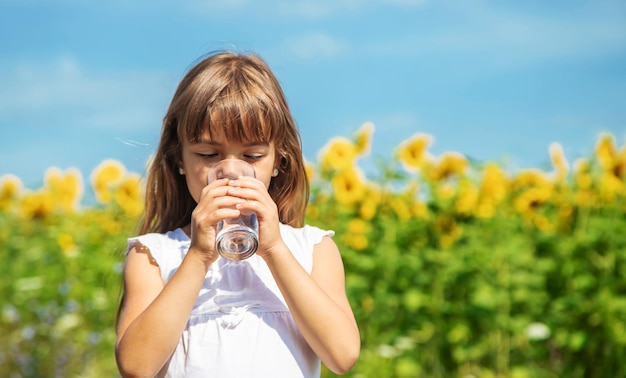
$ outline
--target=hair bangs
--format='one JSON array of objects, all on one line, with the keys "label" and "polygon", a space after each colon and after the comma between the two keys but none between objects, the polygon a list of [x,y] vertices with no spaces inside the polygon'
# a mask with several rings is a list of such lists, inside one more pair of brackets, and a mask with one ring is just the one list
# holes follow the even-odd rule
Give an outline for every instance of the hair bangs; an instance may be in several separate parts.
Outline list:
[{"label": "hair bangs", "polygon": [[285,126],[285,116],[274,99],[259,86],[249,84],[244,88],[236,81],[222,88],[218,95],[205,92],[204,95],[197,94],[186,113],[186,121],[183,126],[184,137],[190,142],[198,142],[207,137],[211,140],[226,140],[241,143],[268,143],[281,137],[281,131]]}]

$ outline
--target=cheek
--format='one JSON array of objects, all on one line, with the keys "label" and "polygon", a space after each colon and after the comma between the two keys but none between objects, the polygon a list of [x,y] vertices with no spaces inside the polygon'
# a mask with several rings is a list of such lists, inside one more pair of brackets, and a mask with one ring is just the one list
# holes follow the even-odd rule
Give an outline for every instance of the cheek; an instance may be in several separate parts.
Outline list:
[{"label": "cheek", "polygon": [[268,159],[262,166],[255,167],[256,173],[256,178],[265,184],[266,189],[269,188],[270,183],[274,177],[272,177],[273,172],[274,168],[274,164],[273,160]]},{"label": "cheek", "polygon": [[272,175],[273,168],[264,167],[261,169],[256,169],[255,175],[256,179],[264,183],[266,189],[269,188],[270,183],[273,178]]},{"label": "cheek", "polygon": [[201,175],[187,175],[186,180],[188,189],[193,199],[197,202],[199,201],[203,188],[206,186],[206,178]]},{"label": "cheek", "polygon": [[265,175],[262,177],[256,177],[262,182],[263,182],[267,190],[268,188],[269,190],[269,186],[272,178],[270,175],[265,176]]}]

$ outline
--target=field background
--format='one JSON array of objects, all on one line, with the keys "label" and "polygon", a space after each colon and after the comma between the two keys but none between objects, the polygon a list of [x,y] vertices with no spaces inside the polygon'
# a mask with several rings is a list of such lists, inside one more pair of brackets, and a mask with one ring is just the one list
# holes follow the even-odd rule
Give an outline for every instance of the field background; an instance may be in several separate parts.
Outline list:
[{"label": "field background", "polygon": [[[602,133],[590,148],[593,153],[568,163],[558,142],[546,147],[547,166],[513,171],[502,162],[476,162],[455,151],[434,156],[428,151],[434,137],[426,134],[411,135],[387,157],[369,156],[374,126],[366,123],[352,136],[332,138],[307,169],[313,186],[306,222],[334,231],[345,262],[347,290],[361,329],[362,354],[350,377],[626,377],[626,175],[626,146],[619,146],[612,135]],[[142,173],[130,172],[118,161],[106,160],[85,175],[72,167],[49,167],[40,188],[25,188],[18,176],[0,176],[0,285],[0,377],[117,377],[113,353],[115,313],[120,295],[121,272],[126,238],[134,234],[142,203]]]}]

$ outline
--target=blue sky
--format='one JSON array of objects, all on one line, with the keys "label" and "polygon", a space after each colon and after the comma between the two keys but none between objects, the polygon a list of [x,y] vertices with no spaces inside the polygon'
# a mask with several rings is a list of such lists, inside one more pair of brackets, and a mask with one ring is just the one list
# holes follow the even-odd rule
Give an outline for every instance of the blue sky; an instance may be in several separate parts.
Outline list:
[{"label": "blue sky", "polygon": [[475,159],[502,161],[514,168],[547,167],[549,143],[560,141],[569,160],[589,155],[600,132],[611,132],[620,146],[626,138],[626,1],[575,0],[566,2],[538,1],[330,0],[308,1],[196,0],[162,1],[0,0],[0,175],[11,173],[19,176],[28,188],[40,185],[46,167],[78,167],[86,178],[97,164],[107,158],[119,159],[132,171],[141,173],[158,140],[161,120],[177,83],[194,61],[207,52],[223,48],[257,52],[266,59],[282,83],[302,135],[305,157],[315,161],[318,150],[333,136],[350,136],[366,120],[376,125],[372,155],[387,157],[400,142],[421,131],[435,137],[431,152],[457,151]]}]

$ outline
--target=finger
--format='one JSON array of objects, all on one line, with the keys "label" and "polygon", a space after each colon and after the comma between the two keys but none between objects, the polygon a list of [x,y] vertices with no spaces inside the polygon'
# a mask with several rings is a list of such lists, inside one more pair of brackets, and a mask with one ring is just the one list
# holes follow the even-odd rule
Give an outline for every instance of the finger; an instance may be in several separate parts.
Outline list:
[{"label": "finger", "polygon": [[[225,197],[229,197],[236,198],[236,196],[229,195],[229,191],[232,187],[225,185],[213,187],[208,186],[203,189],[197,206],[203,209],[203,211],[206,211],[206,208],[210,206],[217,201]],[[220,206],[234,206],[235,202],[230,205],[221,204]]]},{"label": "finger", "polygon": [[267,188],[265,186],[262,182],[254,178],[245,177],[245,180],[231,180],[227,185],[231,190],[232,193],[236,193],[239,190],[253,190],[264,195],[268,194]]},{"label": "finger", "polygon": [[251,195],[249,196],[242,196],[242,201],[233,205],[238,209],[245,213],[252,212],[257,213],[260,217],[269,216],[268,212],[274,212],[275,204],[271,198],[267,198],[260,196]]},{"label": "finger", "polygon": [[204,228],[211,227],[215,227],[221,219],[238,218],[241,214],[241,209],[236,206],[246,201],[238,198],[222,197],[210,205],[203,208],[196,208],[193,215],[196,224]]},{"label": "finger", "polygon": [[239,217],[241,214],[241,210],[237,208],[223,208],[215,211],[214,213],[215,219],[216,217],[215,225],[221,220],[226,219],[230,219]]},{"label": "finger", "polygon": [[227,183],[228,186],[237,187],[257,188],[257,189],[266,191],[267,190],[264,183],[254,177],[242,176],[237,179],[231,180]]},{"label": "finger", "polygon": [[244,197],[243,192],[241,198],[245,198],[245,201],[235,205],[237,208],[244,212],[255,212],[261,218],[267,217],[271,217],[278,212],[276,204],[273,200],[268,193],[260,193],[254,190],[249,190]]},{"label": "finger", "polygon": [[207,186],[217,186],[229,184],[227,183],[232,180],[226,177],[224,178],[220,178],[210,182],[207,182]]},{"label": "finger", "polygon": [[222,179],[224,180],[219,180],[212,183],[208,185],[203,188],[201,193],[201,197],[206,195],[209,193],[216,193],[213,195],[220,195],[219,193],[222,193],[221,195],[225,195],[224,194],[230,186],[228,184],[229,180],[227,179]]}]

